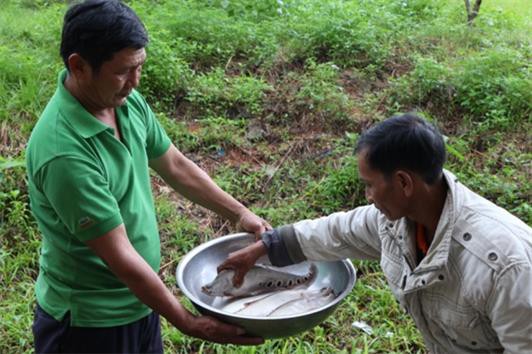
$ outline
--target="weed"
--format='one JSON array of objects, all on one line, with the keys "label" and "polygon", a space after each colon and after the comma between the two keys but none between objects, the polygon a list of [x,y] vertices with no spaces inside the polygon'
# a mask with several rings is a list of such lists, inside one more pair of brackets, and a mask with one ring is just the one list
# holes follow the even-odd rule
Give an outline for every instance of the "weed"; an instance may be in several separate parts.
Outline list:
[{"label": "weed", "polygon": [[270,89],[270,86],[262,80],[252,77],[241,76],[231,77],[226,76],[222,69],[218,68],[211,72],[198,75],[189,88],[185,100],[189,102],[188,110],[194,112],[196,116],[214,115],[218,115],[237,118],[249,118],[261,112],[262,107],[262,101],[265,91]]},{"label": "weed", "polygon": [[179,40],[169,39],[170,36],[163,29],[159,32],[151,33],[151,42],[147,49],[147,60],[143,69],[143,78],[139,88],[148,98],[152,102],[157,102],[158,108],[168,111],[172,110],[185,93],[189,82],[192,76],[192,72],[187,64],[179,55],[183,46]]}]

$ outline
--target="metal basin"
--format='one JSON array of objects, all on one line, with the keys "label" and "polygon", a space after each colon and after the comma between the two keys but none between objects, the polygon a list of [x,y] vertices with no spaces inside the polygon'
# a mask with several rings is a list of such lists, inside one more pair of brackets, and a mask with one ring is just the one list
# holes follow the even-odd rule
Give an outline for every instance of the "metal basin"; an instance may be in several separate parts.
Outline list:
[{"label": "metal basin", "polygon": [[[234,324],[244,328],[248,334],[268,338],[274,338],[290,336],[309,329],[326,319],[352,289],[356,280],[355,268],[349,260],[329,262],[313,262],[318,268],[317,276],[310,285],[308,289],[320,289],[324,287],[331,287],[338,296],[328,304],[316,309],[296,315],[277,317],[253,317],[233,314],[219,310],[228,302],[226,297],[212,297],[203,293],[201,287],[215,278],[217,273],[217,266],[222,263],[231,252],[238,250],[254,242],[254,235],[245,233],[239,233],[218,238],[205,243],[195,248],[184,257],[179,264],[176,271],[177,284],[185,296],[189,298],[200,313],[215,317],[225,322]],[[305,274],[309,268],[309,261],[282,268],[283,271],[299,274]],[[271,264],[266,256],[258,259],[258,263]]]}]

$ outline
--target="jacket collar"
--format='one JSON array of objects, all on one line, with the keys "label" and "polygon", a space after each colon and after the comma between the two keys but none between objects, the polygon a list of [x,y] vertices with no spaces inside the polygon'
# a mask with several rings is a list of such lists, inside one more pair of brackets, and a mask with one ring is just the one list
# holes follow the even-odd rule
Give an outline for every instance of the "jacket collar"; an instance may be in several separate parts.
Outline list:
[{"label": "jacket collar", "polygon": [[447,170],[443,170],[443,174],[448,187],[447,195],[437,228],[428,253],[417,267],[416,273],[439,269],[446,266],[449,256],[450,247],[454,226],[459,215],[460,206],[462,203],[457,191],[458,183],[456,176]]}]

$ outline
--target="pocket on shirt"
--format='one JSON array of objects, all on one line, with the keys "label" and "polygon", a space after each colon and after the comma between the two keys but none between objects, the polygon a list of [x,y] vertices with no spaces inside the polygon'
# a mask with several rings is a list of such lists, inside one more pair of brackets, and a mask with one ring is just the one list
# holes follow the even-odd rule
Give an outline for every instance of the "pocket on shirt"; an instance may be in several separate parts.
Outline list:
[{"label": "pocket on shirt", "polygon": [[427,310],[428,320],[434,323],[456,345],[473,350],[497,350],[500,346],[496,333],[491,329],[488,322],[482,319],[481,314],[472,307],[451,302],[442,295],[437,296],[433,294],[430,299],[424,306]]}]

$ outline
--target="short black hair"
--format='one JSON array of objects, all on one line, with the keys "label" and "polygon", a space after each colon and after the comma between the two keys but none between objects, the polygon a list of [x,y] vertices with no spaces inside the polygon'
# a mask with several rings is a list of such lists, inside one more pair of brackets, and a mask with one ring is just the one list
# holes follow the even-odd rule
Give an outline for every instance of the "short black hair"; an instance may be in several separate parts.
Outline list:
[{"label": "short black hair", "polygon": [[67,70],[68,68],[68,58],[72,53],[77,53],[88,62],[93,70],[98,72],[104,62],[111,59],[116,52],[126,48],[142,49],[148,44],[148,36],[145,27],[132,9],[118,0],[87,0],[75,4],[68,9],[64,17],[61,42],[60,53]]},{"label": "short black hair", "polygon": [[406,169],[419,174],[427,184],[433,184],[441,178],[443,168],[446,158],[446,152],[443,137],[437,128],[425,120],[411,113],[390,117],[365,131],[360,137],[355,150],[357,154],[364,152],[369,166],[381,172],[386,176],[390,176],[395,171],[399,169]]}]

